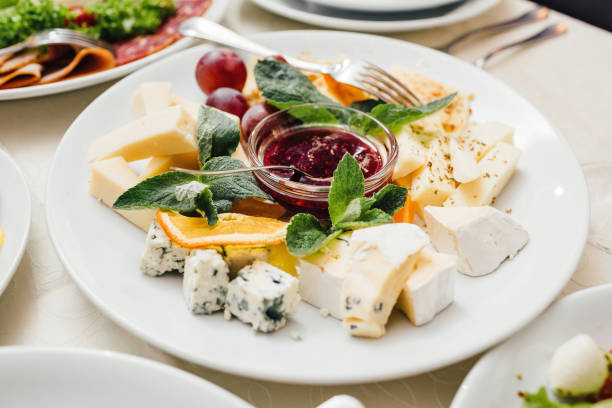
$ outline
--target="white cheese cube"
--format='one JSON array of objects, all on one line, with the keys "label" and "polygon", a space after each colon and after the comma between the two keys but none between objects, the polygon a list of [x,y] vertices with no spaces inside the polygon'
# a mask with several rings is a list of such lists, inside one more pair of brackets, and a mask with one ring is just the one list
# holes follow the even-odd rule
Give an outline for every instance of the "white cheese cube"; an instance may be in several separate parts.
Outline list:
[{"label": "white cheese cube", "polygon": [[609,363],[605,353],[588,334],[579,334],[558,347],[553,354],[549,370],[549,386],[559,395],[565,397],[584,397],[593,395],[598,393],[604,384],[609,374]]},{"label": "white cheese cube", "polygon": [[155,220],[150,227],[146,239],[145,251],[141,261],[140,269],[145,274],[151,276],[159,276],[169,272],[184,273],[185,261],[189,253],[189,249],[180,246],[173,242]]},{"label": "white cheese cube", "polygon": [[392,179],[395,180],[407,176],[425,164],[427,156],[427,149],[413,134],[409,126],[405,126],[396,136],[398,147],[398,156],[396,164],[394,168]]},{"label": "white cheese cube", "polygon": [[257,261],[241,270],[238,277],[229,283],[224,316],[229,319],[233,315],[243,322],[252,325],[253,329],[265,332],[275,331],[285,326],[288,318],[294,314],[300,299],[298,292],[298,282],[296,278],[271,265],[261,261]]},{"label": "white cheese cube", "polygon": [[136,118],[150,114],[168,107],[171,105],[171,92],[172,84],[169,82],[148,82],[142,84],[132,96],[132,110]]},{"label": "white cheese cube", "polygon": [[342,310],[341,297],[344,280],[349,272],[347,265],[350,252],[350,242],[351,232],[347,232],[336,238],[325,247],[313,254],[300,259],[297,267],[299,278],[299,289],[301,297],[310,304],[322,310],[327,310],[329,314],[338,319],[342,319],[341,308]]},{"label": "white cheese cube", "polygon": [[342,310],[343,326],[351,335],[366,337],[381,337],[385,332],[385,326],[416,260],[416,255],[429,241],[427,234],[414,224],[404,223],[396,223],[355,230],[350,241],[351,251],[348,261],[349,274],[345,277],[342,289]]},{"label": "white cheese cube", "polygon": [[195,139],[195,122],[192,118],[182,107],[177,106],[163,109],[143,117],[109,133],[93,142],[89,152],[89,161],[96,161],[121,156],[127,161],[133,161],[148,158],[154,156],[171,155],[187,153],[198,151]]},{"label": "white cheese cube", "polygon": [[[473,181],[468,183],[461,184],[453,194],[444,202],[443,206],[476,206],[493,204],[514,173],[520,156],[520,151],[512,145],[501,142],[488,152],[486,156],[478,163],[480,170],[480,177]],[[439,203],[431,205],[441,205]]]},{"label": "white cheese cube", "polygon": [[228,245],[223,247],[225,255],[225,258],[230,268],[230,273],[234,276],[243,268],[251,264],[256,261],[260,261],[267,262],[269,258],[270,250],[266,247],[233,246]]},{"label": "white cheese cube", "polygon": [[464,149],[455,139],[450,139],[450,152],[453,178],[458,182],[465,183],[475,180],[481,175],[479,166],[472,152]]},{"label": "white cheese cube", "polygon": [[513,144],[513,138],[514,130],[512,127],[496,122],[484,122],[486,123],[474,124],[469,127],[460,138],[462,140],[465,150],[469,151],[473,154],[475,159],[479,161],[493,148],[499,143],[502,142]]},{"label": "white cheese cube", "polygon": [[397,307],[405,313],[414,325],[419,326],[431,321],[436,315],[447,307],[454,300],[455,277],[457,270],[457,256],[435,252],[432,248],[424,247],[418,255],[414,269],[410,274],[407,280],[398,300]]},{"label": "white cheese cube", "polygon": [[425,165],[420,168],[411,175],[411,185],[409,190],[411,198],[416,202],[416,211],[422,219],[424,207],[428,205],[441,205],[455,190],[455,182],[453,178],[450,158],[448,138],[441,137],[434,140],[430,143],[427,159]]},{"label": "white cheese cube", "polygon": [[[91,170],[89,188],[89,193],[109,207],[111,207],[120,195],[130,188],[136,185],[139,181],[138,177],[125,160],[121,157],[114,158],[92,163],[90,169]],[[155,216],[155,210],[114,210],[119,214],[146,232]]]},{"label": "white cheese cube", "polygon": [[212,249],[203,250],[197,249],[192,251],[186,259],[183,278],[183,294],[189,308],[194,314],[210,314],[224,308],[229,280],[229,267],[221,255],[216,251]]},{"label": "white cheese cube", "polygon": [[482,276],[495,270],[505,259],[514,257],[528,242],[529,236],[522,226],[505,213],[489,206],[473,207],[430,207],[425,208],[425,223],[433,244],[438,251],[458,255],[458,268],[461,273],[471,276]]}]

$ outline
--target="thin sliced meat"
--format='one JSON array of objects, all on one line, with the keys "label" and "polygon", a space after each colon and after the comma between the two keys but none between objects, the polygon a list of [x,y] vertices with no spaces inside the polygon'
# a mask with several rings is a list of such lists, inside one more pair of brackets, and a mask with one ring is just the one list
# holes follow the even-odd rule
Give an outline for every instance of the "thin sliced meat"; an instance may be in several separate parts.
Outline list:
[{"label": "thin sliced meat", "polygon": [[29,64],[37,62],[40,56],[40,51],[37,49],[30,49],[16,55],[10,58],[3,63],[0,67],[0,74],[10,73],[8,72],[14,71]]},{"label": "thin sliced meat", "polygon": [[52,69],[44,73],[38,84],[44,84],[58,81],[63,79],[72,78],[97,72],[109,69],[115,67],[115,59],[112,53],[106,49],[98,48],[85,48],[79,50],[71,61],[66,65],[56,69]]},{"label": "thin sliced meat", "polygon": [[178,33],[178,28],[181,22],[191,17],[203,15],[210,5],[211,0],[178,0],[175,15],[167,20],[155,33],[150,35],[137,37],[130,40],[115,44],[116,60],[117,65],[122,65],[147,56],[159,51],[175,42],[181,37]]},{"label": "thin sliced meat", "polygon": [[35,63],[31,63],[0,77],[0,89],[7,89],[21,87],[37,82],[41,77],[41,73],[43,68],[41,64]]},{"label": "thin sliced meat", "polygon": [[12,53],[8,53],[10,54],[5,54],[0,56],[0,68],[4,63],[4,62],[11,58],[14,54]]}]

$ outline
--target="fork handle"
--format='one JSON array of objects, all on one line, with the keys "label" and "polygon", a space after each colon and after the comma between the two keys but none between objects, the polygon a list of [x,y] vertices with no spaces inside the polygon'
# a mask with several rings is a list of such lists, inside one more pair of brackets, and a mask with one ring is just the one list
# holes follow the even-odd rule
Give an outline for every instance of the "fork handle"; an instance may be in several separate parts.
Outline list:
[{"label": "fork handle", "polygon": [[542,20],[548,17],[550,10],[549,8],[539,6],[513,19],[508,20],[493,24],[477,28],[462,35],[461,35],[445,45],[438,48],[440,50],[449,53],[451,53],[455,46],[473,36],[480,33],[488,32],[499,31],[523,25],[529,23]]},{"label": "fork handle", "polygon": [[234,48],[265,57],[272,56],[282,56],[291,65],[305,70],[323,73],[328,72],[323,65],[303,61],[292,57],[285,56],[274,50],[261,45],[251,40],[246,38],[227,28],[209,20],[199,17],[193,17],[183,22],[178,31],[183,35],[202,39]]},{"label": "fork handle", "polygon": [[562,23],[558,23],[549,26],[543,30],[529,37],[497,48],[474,61],[474,65],[480,68],[483,68],[488,60],[503,51],[513,48],[555,37],[563,34],[567,32],[567,27]]},{"label": "fork handle", "polygon": [[26,48],[26,46],[25,42],[21,42],[10,46],[0,49],[0,56],[16,53]]}]

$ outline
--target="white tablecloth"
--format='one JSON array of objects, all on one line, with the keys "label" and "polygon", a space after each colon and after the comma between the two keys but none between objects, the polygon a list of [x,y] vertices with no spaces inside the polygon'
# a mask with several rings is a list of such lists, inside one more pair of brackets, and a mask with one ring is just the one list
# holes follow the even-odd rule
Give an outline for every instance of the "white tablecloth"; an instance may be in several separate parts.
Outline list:
[{"label": "white tablecloth", "polygon": [[[465,375],[476,361],[476,357],[446,368],[416,377],[380,383],[348,386],[298,386],[258,381],[213,371],[173,357],[149,345],[115,325],[89,302],[71,280],[56,255],[48,235],[44,210],[47,173],[55,150],[63,134],[74,119],[93,99],[113,83],[101,85],[60,95],[0,103],[0,144],[12,154],[23,169],[32,193],[33,207],[32,227],[27,250],[14,278],[0,299],[0,345],[37,345],[98,348],[130,353],[161,361],[192,372],[225,388],[260,408],[273,407],[310,408],[337,393],[349,393],[359,398],[369,407],[447,407]],[[553,121],[567,139],[581,163],[612,159],[612,141],[610,111],[612,92],[612,37],[609,33],[554,12],[550,20],[566,22],[570,30],[567,35],[535,46],[510,52],[493,61],[487,70],[525,95]],[[223,23],[238,32],[247,33],[276,30],[314,28],[273,15],[246,1],[233,0]],[[486,14],[470,21],[443,28],[391,35],[397,38],[431,46],[443,43],[467,29],[518,13],[531,6],[523,0],[506,0]],[[612,280],[612,257],[587,245],[577,270],[563,294]],[[458,56],[468,60],[493,47],[535,31],[534,25],[472,42],[460,48]]]}]

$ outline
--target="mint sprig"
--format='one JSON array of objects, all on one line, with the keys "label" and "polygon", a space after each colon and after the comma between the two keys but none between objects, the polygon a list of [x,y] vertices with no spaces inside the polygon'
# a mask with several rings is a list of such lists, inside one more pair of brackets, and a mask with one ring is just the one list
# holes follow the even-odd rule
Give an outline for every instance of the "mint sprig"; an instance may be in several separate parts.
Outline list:
[{"label": "mint sprig", "polygon": [[[160,209],[168,211],[175,211],[191,215],[199,215],[207,219],[208,224],[212,226],[218,221],[218,213],[230,212],[234,202],[248,198],[272,199],[259,186],[251,172],[221,176],[199,176],[173,171],[148,178],[124,192],[113,205],[114,209],[126,210],[145,209]],[[199,158],[202,170],[226,170],[246,167],[240,160],[229,157],[235,150],[239,142],[240,134],[239,124],[222,112],[207,106],[201,106],[198,116],[197,131]]]},{"label": "mint sprig", "polygon": [[365,197],[365,180],[359,164],[350,154],[346,153],[334,172],[328,200],[328,208],[331,224],[324,227],[314,216],[302,213],[295,215],[287,228],[286,241],[288,249],[293,255],[302,256],[315,252],[345,231],[393,222],[392,216],[405,204],[407,193],[405,188],[389,184],[371,197]]}]

